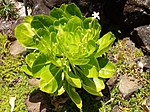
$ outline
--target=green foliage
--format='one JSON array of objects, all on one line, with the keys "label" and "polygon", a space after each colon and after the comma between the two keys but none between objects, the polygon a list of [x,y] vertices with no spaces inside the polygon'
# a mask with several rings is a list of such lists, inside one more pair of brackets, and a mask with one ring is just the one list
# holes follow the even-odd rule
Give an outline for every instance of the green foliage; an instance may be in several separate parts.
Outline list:
[{"label": "green foliage", "polygon": [[29,94],[30,91],[33,90],[29,85],[28,83],[28,79],[27,75],[24,74],[21,70],[21,65],[23,64],[24,60],[21,56],[15,57],[11,56],[9,53],[8,49],[9,45],[9,41],[7,40],[7,36],[5,35],[0,34],[0,112],[8,112],[10,111],[9,98],[13,96],[16,96],[15,106],[14,111],[17,112],[26,112],[28,111],[24,102],[27,94]]},{"label": "green foliage", "polygon": [[4,17],[7,21],[8,19],[12,18],[16,18],[17,16],[16,10],[17,11],[14,4],[12,3],[10,2],[12,1],[6,0],[0,0],[0,18]]},{"label": "green foliage", "polygon": [[102,57],[105,52],[107,51],[114,41],[115,39],[114,35],[110,32],[109,32],[99,39],[101,28],[100,24],[99,24],[97,19],[91,17],[85,18],[82,14],[79,8],[74,4],[64,4],[59,8],[55,8],[51,11],[49,16],[44,15],[30,16],[25,17],[24,22],[15,28],[15,33],[16,37],[20,43],[24,46],[28,48],[35,49],[34,52],[27,55],[25,60],[27,65],[22,66],[22,70],[33,77],[40,78],[40,89],[45,92],[56,95],[61,95],[66,91],[72,100],[78,108],[82,109],[82,101],[80,97],[75,88],[79,88],[83,87],[86,91],[93,95],[102,96],[101,90],[105,88],[104,82],[105,78],[111,77],[115,71],[115,67],[106,57]]}]

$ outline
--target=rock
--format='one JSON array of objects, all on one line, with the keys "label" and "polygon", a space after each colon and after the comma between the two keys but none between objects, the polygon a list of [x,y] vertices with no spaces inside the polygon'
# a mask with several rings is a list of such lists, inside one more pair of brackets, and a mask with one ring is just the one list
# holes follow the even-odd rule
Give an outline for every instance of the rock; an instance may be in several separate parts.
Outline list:
[{"label": "rock", "polygon": [[106,83],[109,89],[111,90],[117,82],[118,81],[118,77],[115,75],[109,79]]},{"label": "rock", "polygon": [[145,65],[144,64],[144,69],[149,69],[150,71],[150,56],[146,55],[143,57],[143,58]]},{"label": "rock", "polygon": [[33,85],[34,86],[39,87],[39,79],[33,78],[31,79],[29,79],[29,84]]},{"label": "rock", "polygon": [[150,8],[150,0],[146,0],[145,4],[149,6]]},{"label": "rock", "polygon": [[126,4],[125,5],[123,13],[124,13],[124,17],[123,26],[122,24],[121,29],[126,30],[124,31],[130,32],[135,28],[140,26],[149,25],[150,23],[150,14],[149,16],[150,11],[150,7],[147,1],[149,0],[127,0]]},{"label": "rock", "polygon": [[125,99],[128,99],[132,93],[138,89],[139,89],[143,86],[138,84],[138,80],[132,77],[128,77],[127,75],[124,75],[120,77],[119,88],[119,90]]},{"label": "rock", "polygon": [[142,106],[144,110],[144,112],[150,112],[150,96],[148,97],[143,101]]},{"label": "rock", "polygon": [[15,56],[22,53],[26,51],[26,48],[22,47],[17,40],[13,42],[9,49],[11,55]]},{"label": "rock", "polygon": [[48,15],[50,10],[44,3],[43,0],[37,0],[39,1],[35,0],[29,0],[30,5],[31,3],[31,8],[32,10],[31,15],[35,15],[42,14]]},{"label": "rock", "polygon": [[142,47],[143,51],[147,54],[150,54],[150,25],[145,25],[147,26],[143,26],[135,28],[133,32],[131,34],[133,35],[133,39],[132,39],[136,44],[138,46]]},{"label": "rock", "polygon": [[38,90],[35,91],[28,96],[25,102],[25,103],[27,106],[28,112],[49,112],[53,111],[49,109],[51,109],[50,106],[51,106],[50,101],[51,100],[50,97],[47,96],[47,94],[42,92]]},{"label": "rock", "polygon": [[0,26],[0,32],[2,30],[6,30],[12,27],[11,26],[12,23],[7,21],[2,21],[2,19],[0,20],[0,24],[1,28]]},{"label": "rock", "polygon": [[[15,7],[17,10],[18,17],[23,17],[26,16],[26,8],[25,8],[25,4],[24,3],[26,3],[24,2],[25,0],[11,0],[11,2],[15,5]],[[31,9],[30,8],[28,8],[29,15],[31,13]],[[27,0],[26,0],[27,1]]]},{"label": "rock", "polygon": [[117,105],[115,105],[112,110],[111,112],[122,112],[121,108]]},{"label": "rock", "polygon": [[[27,106],[28,112],[40,112],[40,108],[41,102],[39,101],[36,102],[30,101],[30,96],[28,96],[25,102]],[[42,95],[40,94],[36,94],[34,97],[35,100],[37,100],[41,99]]]},{"label": "rock", "polygon": [[144,6],[150,8],[150,1],[148,0],[132,0],[134,1],[139,5]]},{"label": "rock", "polygon": [[7,21],[3,19],[0,19],[0,33],[5,34],[9,34],[13,32],[11,31],[12,29],[11,30],[12,26],[12,25],[14,21]]},{"label": "rock", "polygon": [[16,26],[20,24],[24,21],[24,17],[21,17],[17,19],[12,25],[12,30],[14,30]]}]

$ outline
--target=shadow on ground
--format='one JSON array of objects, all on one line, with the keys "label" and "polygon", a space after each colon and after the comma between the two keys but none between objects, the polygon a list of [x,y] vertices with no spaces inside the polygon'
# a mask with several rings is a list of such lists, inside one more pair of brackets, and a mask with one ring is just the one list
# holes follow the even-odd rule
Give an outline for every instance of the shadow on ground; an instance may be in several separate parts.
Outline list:
[{"label": "shadow on ground", "polygon": [[[80,112],[80,111],[68,96],[65,92],[63,95],[55,97],[48,94],[40,91],[41,90],[34,90],[28,97],[26,101],[26,104],[29,112],[33,112],[37,111],[44,112]],[[110,99],[110,95],[109,90],[107,87],[102,91],[104,95],[105,96],[101,97],[94,96],[86,92],[85,90],[81,89],[77,90],[80,95],[82,99],[83,105],[83,112],[99,112],[99,108],[102,107],[101,100],[102,100],[106,101]]]}]

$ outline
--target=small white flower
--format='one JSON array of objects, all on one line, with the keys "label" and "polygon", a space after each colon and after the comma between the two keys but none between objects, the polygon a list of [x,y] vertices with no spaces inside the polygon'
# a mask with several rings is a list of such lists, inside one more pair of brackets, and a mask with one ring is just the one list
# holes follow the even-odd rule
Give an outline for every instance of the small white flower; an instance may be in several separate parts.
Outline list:
[{"label": "small white flower", "polygon": [[142,62],[139,62],[138,65],[140,68],[143,68],[144,66]]},{"label": "small white flower", "polygon": [[99,13],[100,12],[96,12],[94,11],[92,15],[93,18],[98,18],[96,19],[100,20]]}]

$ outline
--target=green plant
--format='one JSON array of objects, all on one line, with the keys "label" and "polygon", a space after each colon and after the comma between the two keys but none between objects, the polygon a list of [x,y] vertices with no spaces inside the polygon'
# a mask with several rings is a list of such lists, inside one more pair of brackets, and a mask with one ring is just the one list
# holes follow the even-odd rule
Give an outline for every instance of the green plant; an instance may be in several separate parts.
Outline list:
[{"label": "green plant", "polygon": [[7,39],[7,35],[2,35],[0,32],[0,112],[9,112],[10,110],[9,98],[13,96],[17,97],[16,98],[14,111],[17,112],[26,112],[28,111],[26,106],[24,102],[25,99],[27,94],[30,94],[28,93],[34,90],[32,89],[36,89],[30,86],[29,85],[28,79],[29,79],[27,75],[21,71],[21,66],[24,62],[24,58],[20,56],[15,57],[10,55],[8,50],[9,44],[10,43]]},{"label": "green plant", "polygon": [[11,18],[16,18],[17,16],[17,12],[16,14],[17,10],[18,9],[16,9],[14,4],[8,0],[4,1],[6,0],[0,0],[0,15],[1,19],[2,17],[6,18],[6,20],[10,19]]},{"label": "green plant", "polygon": [[101,90],[105,88],[104,80],[112,76],[115,71],[115,67],[103,54],[107,51],[114,41],[115,39],[114,35],[110,32],[109,32],[99,39],[101,28],[100,24],[99,24],[97,19],[90,17],[87,18],[82,15],[79,8],[74,4],[64,4],[59,8],[55,8],[51,11],[49,16],[41,15],[33,16],[29,16],[25,17],[24,22],[15,28],[15,33],[16,37],[20,43],[24,46],[28,48],[35,49],[34,52],[27,55],[25,60],[27,65],[22,66],[22,70],[26,73],[32,76],[40,79],[40,89],[45,92],[56,95],[61,95],[66,91],[72,100],[77,106],[78,108],[82,109],[82,101],[80,97],[75,88],[79,88],[83,87],[86,91],[93,95],[102,96]]}]

